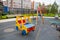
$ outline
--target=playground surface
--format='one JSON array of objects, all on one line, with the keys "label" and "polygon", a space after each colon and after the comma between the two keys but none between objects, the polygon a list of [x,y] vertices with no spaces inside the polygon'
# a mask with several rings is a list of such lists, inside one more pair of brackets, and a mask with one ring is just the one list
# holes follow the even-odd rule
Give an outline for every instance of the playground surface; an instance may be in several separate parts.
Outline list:
[{"label": "playground surface", "polygon": [[[51,19],[48,18],[46,20],[45,18],[45,23],[43,24],[41,23],[41,19],[38,20],[38,25],[36,25],[36,30],[34,32],[30,32],[28,35],[24,36],[22,36],[20,31],[16,31],[15,26],[16,26],[15,23],[16,25],[15,21],[6,22],[2,23],[0,23],[0,40],[60,40],[59,36],[60,34],[57,30],[56,32],[56,28],[51,26],[50,24],[51,24],[49,20],[53,20],[53,18],[49,18]],[[34,21],[34,23],[35,23],[35,22]]]}]

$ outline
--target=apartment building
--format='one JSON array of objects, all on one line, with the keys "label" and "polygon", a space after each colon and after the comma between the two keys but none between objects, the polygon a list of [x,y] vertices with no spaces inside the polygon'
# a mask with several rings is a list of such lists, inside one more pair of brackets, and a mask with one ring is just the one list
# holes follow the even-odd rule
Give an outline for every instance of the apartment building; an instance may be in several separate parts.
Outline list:
[{"label": "apartment building", "polygon": [[31,9],[31,0],[23,0],[23,8]]},{"label": "apartment building", "polygon": [[25,8],[31,9],[31,0],[5,0],[7,1],[3,1],[3,4],[6,6],[16,8],[22,8],[20,7],[27,9]]}]

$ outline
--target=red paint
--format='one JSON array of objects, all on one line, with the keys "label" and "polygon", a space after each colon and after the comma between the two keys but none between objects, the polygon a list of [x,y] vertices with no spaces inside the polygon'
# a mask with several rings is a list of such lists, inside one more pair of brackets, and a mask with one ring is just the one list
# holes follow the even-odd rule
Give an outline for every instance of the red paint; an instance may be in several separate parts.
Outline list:
[{"label": "red paint", "polygon": [[28,32],[35,30],[35,26],[32,27],[27,29]]},{"label": "red paint", "polygon": [[18,23],[21,24],[21,23],[25,24],[27,22],[24,20],[18,20]]},{"label": "red paint", "polygon": [[18,23],[21,24],[22,23],[21,20],[18,20]]},{"label": "red paint", "polygon": [[27,21],[23,20],[22,19],[23,23],[27,23],[25,22]]}]

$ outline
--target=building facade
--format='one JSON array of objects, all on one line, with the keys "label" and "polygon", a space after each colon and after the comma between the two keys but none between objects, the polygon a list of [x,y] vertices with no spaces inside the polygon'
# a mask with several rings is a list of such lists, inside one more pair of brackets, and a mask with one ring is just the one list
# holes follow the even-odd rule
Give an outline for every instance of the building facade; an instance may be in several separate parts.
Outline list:
[{"label": "building facade", "polygon": [[23,8],[31,9],[31,0],[23,0]]},{"label": "building facade", "polygon": [[22,8],[20,7],[27,9],[25,8],[31,9],[31,0],[5,0],[7,1],[3,1],[3,4],[6,6],[16,8]]}]

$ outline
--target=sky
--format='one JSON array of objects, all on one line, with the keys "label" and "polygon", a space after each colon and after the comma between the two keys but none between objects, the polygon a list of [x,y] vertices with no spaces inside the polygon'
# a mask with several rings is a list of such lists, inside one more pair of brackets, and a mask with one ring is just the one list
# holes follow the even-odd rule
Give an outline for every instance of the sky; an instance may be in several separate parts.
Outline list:
[{"label": "sky", "polygon": [[[42,5],[44,3],[46,5],[55,3],[53,2],[56,1],[59,6],[60,4],[60,0],[34,0],[36,2],[40,2]],[[34,1],[32,0],[30,0],[32,1]]]}]

